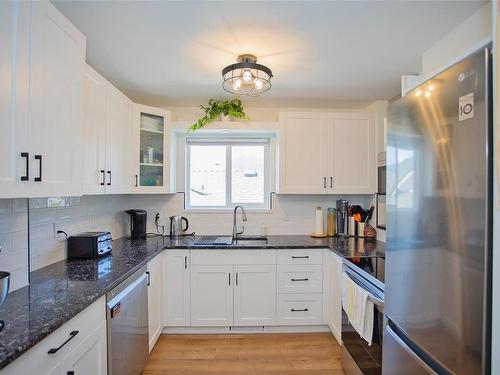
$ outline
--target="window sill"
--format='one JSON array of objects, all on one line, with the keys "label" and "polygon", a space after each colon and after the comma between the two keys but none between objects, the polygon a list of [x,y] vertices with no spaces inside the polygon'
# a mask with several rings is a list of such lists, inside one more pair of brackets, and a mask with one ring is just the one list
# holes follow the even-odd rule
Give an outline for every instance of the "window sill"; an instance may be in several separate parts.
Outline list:
[{"label": "window sill", "polygon": [[[210,209],[206,208],[194,209],[193,207],[188,209],[184,209],[181,213],[190,214],[233,214],[234,210],[233,208]],[[249,214],[272,214],[272,209],[259,208],[246,208],[245,206],[245,211]]]}]

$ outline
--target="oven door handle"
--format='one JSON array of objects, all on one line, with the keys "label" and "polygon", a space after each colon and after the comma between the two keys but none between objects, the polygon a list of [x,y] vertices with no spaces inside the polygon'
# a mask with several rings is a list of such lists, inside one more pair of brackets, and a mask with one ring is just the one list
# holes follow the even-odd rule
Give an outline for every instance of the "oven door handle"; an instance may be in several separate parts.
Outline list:
[{"label": "oven door handle", "polygon": [[368,298],[383,312],[384,308],[384,301],[381,299],[375,296],[361,281],[357,280],[357,277],[353,277],[353,276],[350,272],[346,272],[346,270],[344,270],[344,271],[349,278],[356,284],[367,292],[369,293]]}]

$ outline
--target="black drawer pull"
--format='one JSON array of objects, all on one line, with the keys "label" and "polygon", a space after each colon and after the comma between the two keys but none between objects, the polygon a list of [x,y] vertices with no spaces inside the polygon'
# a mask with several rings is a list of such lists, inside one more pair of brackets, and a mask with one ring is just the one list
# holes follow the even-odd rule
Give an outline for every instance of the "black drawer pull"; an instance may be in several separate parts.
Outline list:
[{"label": "black drawer pull", "polygon": [[103,186],[105,185],[105,170],[100,170],[101,176],[101,181],[100,185]]},{"label": "black drawer pull", "polygon": [[112,173],[111,171],[107,171],[107,173],[109,176],[109,183],[108,181],[107,185],[110,186],[112,181],[111,179],[112,177]]},{"label": "black drawer pull", "polygon": [[69,371],[68,370],[67,375],[75,375],[75,372],[73,371]]},{"label": "black drawer pull", "polygon": [[309,259],[309,256],[292,256],[292,259]]},{"label": "black drawer pull", "polygon": [[70,337],[62,344],[57,348],[51,348],[48,352],[48,354],[53,354],[57,352],[70,341],[80,332],[76,330],[74,331],[72,331],[69,333]]},{"label": "black drawer pull", "polygon": [[299,281],[309,281],[309,279],[307,278],[292,278],[291,280],[292,282]]},{"label": "black drawer pull", "polygon": [[308,312],[309,310],[308,308],[302,309],[293,309],[292,307],[291,312]]},{"label": "black drawer pull", "polygon": [[39,176],[34,178],[34,181],[37,182],[41,182],[42,180],[42,155],[36,155],[35,154],[34,159],[39,161]]},{"label": "black drawer pull", "polygon": [[147,279],[147,286],[150,286],[151,284],[151,279],[150,272],[148,271],[146,271]]},{"label": "black drawer pull", "polygon": [[29,153],[25,152],[21,152],[21,157],[24,158],[25,158],[26,165],[25,170],[25,175],[21,176],[21,181],[29,181]]}]

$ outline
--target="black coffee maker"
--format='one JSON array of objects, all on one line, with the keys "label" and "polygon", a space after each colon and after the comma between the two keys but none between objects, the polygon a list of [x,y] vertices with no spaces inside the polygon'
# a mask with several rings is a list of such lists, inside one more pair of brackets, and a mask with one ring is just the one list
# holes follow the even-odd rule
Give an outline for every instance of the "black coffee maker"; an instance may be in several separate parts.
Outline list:
[{"label": "black coffee maker", "polygon": [[131,238],[135,239],[140,238],[145,238],[146,236],[147,212],[147,211],[140,209],[131,209],[124,211],[130,215],[130,230]]}]

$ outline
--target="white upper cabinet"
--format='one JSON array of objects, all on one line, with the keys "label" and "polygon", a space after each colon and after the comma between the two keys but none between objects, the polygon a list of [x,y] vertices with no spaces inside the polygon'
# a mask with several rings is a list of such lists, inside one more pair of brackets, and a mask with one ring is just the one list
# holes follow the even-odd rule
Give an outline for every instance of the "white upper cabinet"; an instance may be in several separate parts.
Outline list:
[{"label": "white upper cabinet", "polygon": [[106,99],[107,112],[106,117],[107,121],[106,130],[106,167],[105,178],[106,192],[114,194],[129,193],[132,189],[132,175],[130,167],[131,163],[132,127],[132,113],[133,105],[132,101],[110,84],[107,84]]},{"label": "white upper cabinet", "polygon": [[316,115],[313,113],[302,113],[290,114],[286,113],[280,115],[279,158],[280,163],[279,168],[279,193],[317,193],[321,194],[326,192],[326,188],[328,171],[328,158],[324,156],[327,154],[328,121],[320,114]]},{"label": "white upper cabinet", "polygon": [[83,147],[82,151],[83,159],[82,168],[83,194],[102,194],[106,193],[117,194],[131,192],[133,179],[130,167],[132,139],[132,111],[133,105],[132,101],[119,91],[87,64],[85,73],[84,108],[84,123],[82,131]]},{"label": "white upper cabinet", "polygon": [[22,157],[29,151],[28,144],[28,116],[29,72],[29,56],[30,4],[26,2],[2,1],[0,5],[0,45],[2,49],[0,56],[0,104],[0,147],[2,157],[0,159],[0,198],[19,197],[27,195],[29,185],[20,177],[28,176],[27,172],[29,160],[28,156]]},{"label": "white upper cabinet", "polygon": [[171,119],[170,112],[162,109],[135,104],[133,112],[133,128],[134,152],[132,159],[132,166],[134,177],[134,192],[149,193],[168,193],[172,192],[170,188],[170,167],[169,163],[170,141],[169,126]]},{"label": "white upper cabinet", "polygon": [[375,182],[376,164],[374,143],[375,139],[375,133],[373,117],[370,113],[347,113],[343,114],[336,114],[332,120],[334,125],[330,127],[334,134],[328,138],[331,143],[333,139],[333,146],[328,150],[334,153],[329,159],[331,166],[328,168],[333,179],[332,184],[332,189],[335,193],[370,194],[375,193]]},{"label": "white upper cabinet", "polygon": [[3,151],[0,163],[0,197],[36,197],[56,195],[81,195],[81,131],[83,96],[83,81],[85,54],[85,37],[48,1],[28,2],[1,2],[0,7],[0,38],[3,52],[0,56],[2,80],[0,102],[2,126],[0,130],[0,147]]},{"label": "white upper cabinet", "polygon": [[374,130],[373,114],[367,112],[337,113],[338,112],[324,113],[308,112],[304,113],[280,113],[279,160],[279,176],[278,193],[285,194],[370,194],[375,192],[374,180],[375,172]]},{"label": "white upper cabinet", "polygon": [[84,89],[84,123],[82,131],[82,149],[83,153],[82,168],[83,173],[82,178],[82,184],[83,194],[105,194],[106,151],[106,89],[107,83],[105,79],[89,66],[87,64],[86,68]]},{"label": "white upper cabinet", "polygon": [[30,90],[29,108],[30,112],[29,135],[30,162],[32,167],[30,180],[34,182],[31,196],[69,195],[81,195],[81,135],[85,57],[85,36],[77,29],[48,1],[33,1],[32,6]]}]

